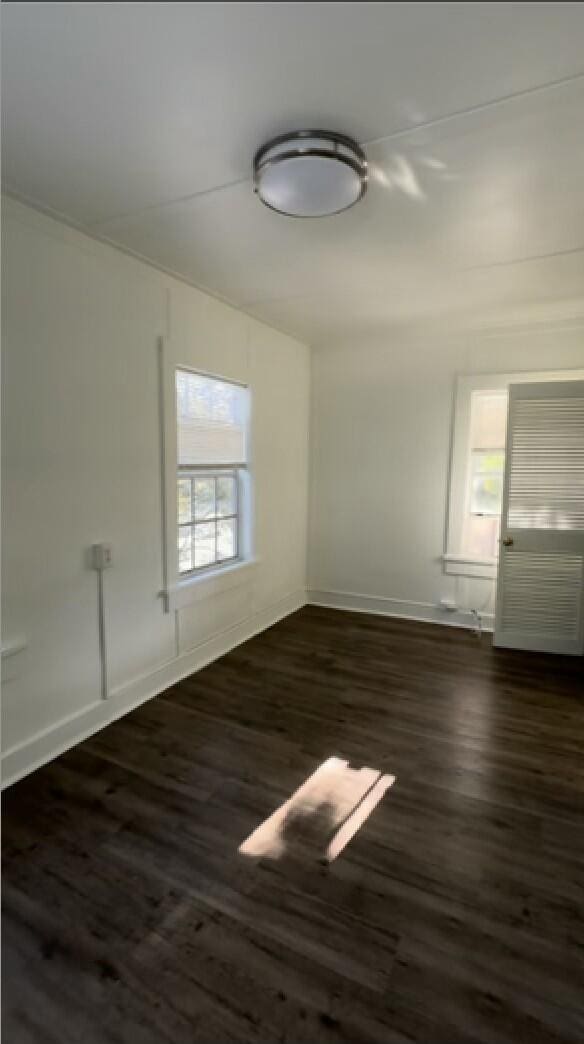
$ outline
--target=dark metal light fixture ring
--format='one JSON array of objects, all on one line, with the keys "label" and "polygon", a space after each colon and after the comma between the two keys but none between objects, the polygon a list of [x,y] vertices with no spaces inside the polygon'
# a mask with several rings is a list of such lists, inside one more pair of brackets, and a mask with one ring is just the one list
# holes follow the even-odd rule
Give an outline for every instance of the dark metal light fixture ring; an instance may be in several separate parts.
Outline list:
[{"label": "dark metal light fixture ring", "polygon": [[367,159],[361,146],[348,136],[329,131],[315,130],[304,130],[277,136],[258,149],[253,160],[253,188],[265,205],[280,213],[296,217],[313,217],[335,214],[352,206],[362,198],[367,188]]}]

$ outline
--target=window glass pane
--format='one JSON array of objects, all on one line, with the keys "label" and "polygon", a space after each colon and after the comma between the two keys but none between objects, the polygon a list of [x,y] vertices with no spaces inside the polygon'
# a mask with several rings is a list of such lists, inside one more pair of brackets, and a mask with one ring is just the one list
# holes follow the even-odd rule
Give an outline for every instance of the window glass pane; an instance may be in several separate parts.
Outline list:
[{"label": "window glass pane", "polygon": [[192,529],[188,526],[184,526],[178,529],[178,563],[179,573],[183,573],[192,570],[193,566],[192,543]]},{"label": "window glass pane", "polygon": [[502,491],[502,475],[482,475],[473,475],[471,493],[471,513],[479,515],[500,515],[501,511]]},{"label": "window glass pane", "polygon": [[498,557],[498,545],[500,530],[500,516],[478,516],[474,515],[467,518],[467,532],[466,551],[479,557]]},{"label": "window glass pane", "polygon": [[235,557],[237,553],[236,536],[236,519],[225,519],[217,522],[217,560],[220,561]]},{"label": "window glass pane", "polygon": [[471,401],[471,448],[476,449],[492,448],[499,449],[505,448],[508,395],[506,390],[499,392],[474,392]]},{"label": "window glass pane", "polygon": [[214,517],[215,513],[215,478],[194,478],[195,521]]},{"label": "window glass pane", "polygon": [[472,467],[473,475],[478,474],[497,474],[502,476],[504,471],[504,452],[496,450],[488,451],[473,452],[472,459]]},{"label": "window glass pane", "polygon": [[501,510],[504,460],[504,452],[496,451],[473,452],[471,460],[470,512],[474,514],[484,514],[491,515],[500,514]]},{"label": "window glass pane", "polygon": [[190,522],[192,518],[191,489],[191,478],[178,478],[178,502],[177,506],[178,520],[179,524],[182,523]]},{"label": "window glass pane", "polygon": [[201,474],[187,474],[179,472],[177,476],[178,557],[178,573],[183,575],[237,558],[238,554],[238,529],[239,525],[237,473],[220,471]]},{"label": "window glass pane", "polygon": [[235,515],[236,511],[235,480],[233,476],[219,476],[217,479],[217,516]]},{"label": "window glass pane", "polygon": [[194,526],[194,567],[198,568],[215,563],[215,525],[212,521],[211,523],[201,523]]}]

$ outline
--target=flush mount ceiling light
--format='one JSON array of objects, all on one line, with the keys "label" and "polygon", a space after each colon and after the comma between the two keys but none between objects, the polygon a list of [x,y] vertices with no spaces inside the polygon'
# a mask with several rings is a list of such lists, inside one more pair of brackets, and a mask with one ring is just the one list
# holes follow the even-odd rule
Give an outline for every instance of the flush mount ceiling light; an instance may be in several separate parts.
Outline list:
[{"label": "flush mount ceiling light", "polygon": [[254,158],[254,190],[265,205],[282,214],[295,217],[320,217],[338,213],[352,206],[362,198],[367,188],[367,159],[360,145],[347,136],[327,131],[306,130],[280,136],[273,139],[259,149]]}]

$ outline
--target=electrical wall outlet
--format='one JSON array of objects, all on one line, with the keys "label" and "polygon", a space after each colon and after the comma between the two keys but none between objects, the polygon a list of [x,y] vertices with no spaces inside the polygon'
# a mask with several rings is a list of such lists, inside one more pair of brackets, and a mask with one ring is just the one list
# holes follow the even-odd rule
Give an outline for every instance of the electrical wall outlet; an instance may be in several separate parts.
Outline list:
[{"label": "electrical wall outlet", "polygon": [[112,554],[112,548],[111,544],[102,543],[92,545],[92,566],[96,571],[101,571],[112,566],[113,562]]}]

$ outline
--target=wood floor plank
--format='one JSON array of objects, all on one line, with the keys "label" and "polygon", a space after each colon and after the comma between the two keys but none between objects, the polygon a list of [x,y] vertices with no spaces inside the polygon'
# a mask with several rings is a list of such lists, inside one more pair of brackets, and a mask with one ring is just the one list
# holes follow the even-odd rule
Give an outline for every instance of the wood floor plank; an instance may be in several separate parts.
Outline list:
[{"label": "wood floor plank", "polygon": [[[130,714],[11,788],[3,798],[3,1034],[13,1044],[145,1044],[222,1041],[355,1042],[443,1044],[577,1044],[584,1036],[584,661],[493,649],[489,639],[453,629],[307,607]],[[299,806],[276,855],[244,856],[238,846],[332,756],[397,778],[334,863],[323,862],[324,810]]]}]

